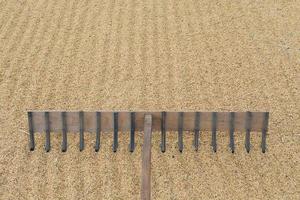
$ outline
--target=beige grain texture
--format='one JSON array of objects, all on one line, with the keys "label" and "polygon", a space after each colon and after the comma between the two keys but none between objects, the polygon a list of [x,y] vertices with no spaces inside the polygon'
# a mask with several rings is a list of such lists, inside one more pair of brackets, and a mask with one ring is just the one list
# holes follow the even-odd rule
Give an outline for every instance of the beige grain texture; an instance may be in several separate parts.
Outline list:
[{"label": "beige grain texture", "polygon": [[163,154],[159,151],[160,133],[154,131],[152,139],[152,199],[300,199],[300,94],[300,1],[256,1],[244,0],[240,1],[154,0],[103,0],[0,0],[0,191],[0,199],[140,199],[140,187],[142,134],[138,134],[136,150],[132,153],[128,152],[128,133],[121,133],[118,153],[112,153],[112,134],[101,135],[101,150],[96,154],[93,149],[96,134],[86,134],[86,149],[82,152],[78,151],[79,135],[72,133],[68,135],[68,152],[60,152],[61,134],[51,134],[52,152],[45,153],[43,144],[45,135],[37,135],[35,152],[28,152],[27,109],[82,110],[151,110],[253,111],[270,110],[270,129],[267,140],[268,150],[266,154],[260,152],[260,134],[251,134],[252,150],[248,155],[244,148],[244,133],[236,133],[237,153],[231,154],[228,149],[229,133],[218,133],[218,154],[213,154],[210,145],[211,133],[202,133],[200,150],[196,153],[192,147],[193,134],[184,134],[184,150],[182,154],[177,151],[177,133],[167,133],[167,151]]}]

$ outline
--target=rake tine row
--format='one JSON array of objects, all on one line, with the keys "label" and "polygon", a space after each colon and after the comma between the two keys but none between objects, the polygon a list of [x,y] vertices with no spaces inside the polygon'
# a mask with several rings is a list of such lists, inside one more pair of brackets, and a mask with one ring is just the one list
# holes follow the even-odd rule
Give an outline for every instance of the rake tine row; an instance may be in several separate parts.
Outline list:
[{"label": "rake tine row", "polygon": [[[212,128],[211,126],[212,133],[212,139],[211,143],[213,151],[217,153],[217,125],[218,121],[217,112],[212,112]],[[250,138],[252,118],[252,113],[247,111],[246,118],[246,126],[245,128],[246,132],[245,143],[245,148],[248,154],[250,151],[251,144],[250,142]],[[235,126],[234,128],[235,117],[235,113],[230,111],[229,129],[229,133],[230,137],[229,146],[233,154],[235,150],[234,137]],[[178,148],[181,153],[183,150],[183,123],[184,113],[179,111],[178,116]],[[195,116],[195,120],[194,139],[193,144],[196,151],[198,150],[199,146],[200,123],[200,113],[196,111]],[[264,154],[266,150],[266,134],[268,130],[269,113],[267,111],[264,115],[264,119],[262,133],[262,141],[261,145],[262,151]],[[162,134],[161,141],[161,151],[165,153],[165,146],[166,142],[165,129],[166,113],[162,111],[161,130]]]},{"label": "rake tine row", "polygon": [[[179,152],[183,152],[184,145],[183,142],[183,131],[188,130],[184,123],[185,113],[183,112],[177,112],[178,148]],[[119,124],[119,120],[120,116],[122,122],[122,114],[119,116],[119,112],[112,112],[113,132],[113,144],[112,148],[113,152],[116,152],[118,147],[118,132],[122,130],[122,125]],[[245,138],[245,149],[249,154],[251,146],[250,137],[253,123],[253,113],[249,112],[246,112],[245,117],[245,125],[244,129],[246,133]],[[211,112],[211,143],[213,152],[217,152],[217,144],[218,116],[218,112]],[[235,151],[235,147],[234,134],[235,130],[236,114],[235,112],[230,112],[227,119],[229,123],[228,125],[229,129],[229,148],[233,154]],[[193,145],[196,151],[199,149],[202,117],[200,112],[195,112],[194,123],[194,138]],[[167,112],[160,112],[161,143],[160,146],[162,152],[166,152],[166,133],[167,129],[166,125],[167,117],[170,122],[169,116]],[[39,118],[44,120],[44,126],[43,130],[46,132],[45,147],[46,152],[49,152],[51,148],[50,141],[50,132],[53,128],[50,122],[50,112],[43,112],[44,118]],[[62,144],[61,148],[63,153],[67,151],[67,134],[68,130],[67,119],[67,112],[61,112],[61,116]],[[136,112],[130,112],[130,136],[129,151],[133,152],[135,148],[135,131],[137,131],[136,126]],[[261,144],[262,152],[265,153],[266,149],[266,137],[268,129],[269,113],[265,112],[261,118],[262,122],[262,139]],[[102,130],[101,119],[102,117],[101,112],[95,112],[96,119],[95,128],[96,132],[95,151],[98,152],[100,148],[100,134]],[[84,150],[84,132],[86,127],[84,126],[85,122],[85,115],[83,111],[80,111],[78,115],[79,121],[79,130],[80,134],[79,147],[80,151]],[[32,152],[35,148],[35,141],[34,137],[35,125],[33,122],[33,113],[28,111],[29,131],[29,147]],[[241,127],[237,130],[241,130]]]}]

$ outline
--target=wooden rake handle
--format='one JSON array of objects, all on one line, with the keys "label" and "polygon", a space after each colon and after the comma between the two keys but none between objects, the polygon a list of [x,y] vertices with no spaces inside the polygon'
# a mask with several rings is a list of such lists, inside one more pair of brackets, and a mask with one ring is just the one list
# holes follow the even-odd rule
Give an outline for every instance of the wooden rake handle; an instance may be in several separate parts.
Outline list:
[{"label": "wooden rake handle", "polygon": [[151,145],[152,125],[152,115],[148,114],[146,114],[144,120],[144,141],[142,151],[142,173],[141,177],[142,181],[141,188],[141,199],[144,200],[150,200],[151,198]]}]

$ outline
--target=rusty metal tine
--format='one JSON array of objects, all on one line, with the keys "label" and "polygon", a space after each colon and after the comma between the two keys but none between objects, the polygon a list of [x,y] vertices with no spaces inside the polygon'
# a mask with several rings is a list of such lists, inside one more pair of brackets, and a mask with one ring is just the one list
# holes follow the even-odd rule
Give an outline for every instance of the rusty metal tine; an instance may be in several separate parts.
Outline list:
[{"label": "rusty metal tine", "polygon": [[118,147],[118,112],[114,112],[113,114],[114,128],[113,143],[113,152],[116,152]]},{"label": "rusty metal tine", "polygon": [[95,151],[98,152],[100,148],[100,140],[101,124],[101,112],[96,112],[96,138],[95,147]]},{"label": "rusty metal tine", "polygon": [[67,148],[67,129],[66,116],[66,112],[62,112],[61,114],[62,122],[62,134],[63,132],[62,137],[63,135],[62,140],[62,152],[66,152]]},{"label": "rusty metal tine", "polygon": [[251,130],[252,118],[252,113],[248,111],[247,113],[246,111],[246,130],[245,143],[245,147],[248,154],[250,151],[250,134]]},{"label": "rusty metal tine", "polygon": [[266,149],[266,137],[268,130],[269,116],[269,112],[265,112],[267,113],[264,113],[264,118],[262,130],[262,139],[261,144],[262,152],[265,153]]},{"label": "rusty metal tine", "polygon": [[198,151],[199,145],[199,140],[200,124],[200,112],[196,112],[195,115],[195,122],[194,137],[194,146],[196,151]]},{"label": "rusty metal tine", "polygon": [[178,115],[178,148],[181,153],[183,150],[183,122],[184,114],[183,112],[179,112]]},{"label": "rusty metal tine", "polygon": [[216,134],[217,128],[217,114],[218,113],[214,112],[212,114],[212,143],[213,151],[216,152],[217,152],[217,138]]},{"label": "rusty metal tine", "polygon": [[130,138],[129,151],[132,152],[134,151],[135,145],[135,112],[131,112],[130,115],[131,125]]},{"label": "rusty metal tine", "polygon": [[80,151],[83,151],[84,149],[84,113],[85,112],[81,111],[80,110],[79,115],[80,131]]},{"label": "rusty metal tine", "polygon": [[230,136],[230,143],[229,145],[232,153],[234,153],[235,149],[234,138],[234,133],[235,129],[234,125],[235,119],[235,114],[234,112],[230,112],[230,119],[229,124],[230,122],[229,126]]},{"label": "rusty metal tine", "polygon": [[183,120],[184,114],[183,112],[179,112],[178,115],[178,149],[181,154],[183,150]]},{"label": "rusty metal tine", "polygon": [[166,150],[166,121],[167,113],[163,111],[161,114],[161,146],[160,144],[161,148],[161,151],[164,153]]},{"label": "rusty metal tine", "polygon": [[35,145],[34,132],[33,121],[32,112],[28,112],[28,121],[29,125],[28,123],[29,131],[29,147],[30,151],[33,151],[35,149]]},{"label": "rusty metal tine", "polygon": [[50,125],[49,116],[49,112],[45,112],[44,114],[45,120],[45,125],[46,137],[45,148],[46,152],[49,152],[50,150]]}]

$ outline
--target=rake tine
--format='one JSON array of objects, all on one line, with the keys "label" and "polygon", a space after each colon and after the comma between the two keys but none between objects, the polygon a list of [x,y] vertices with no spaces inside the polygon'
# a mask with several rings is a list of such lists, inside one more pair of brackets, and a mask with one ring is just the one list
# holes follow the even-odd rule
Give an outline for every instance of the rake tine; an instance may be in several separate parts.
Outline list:
[{"label": "rake tine", "polygon": [[84,115],[83,111],[80,111],[79,114],[80,130],[80,151],[83,151],[84,149]]},{"label": "rake tine", "polygon": [[134,151],[135,145],[135,112],[131,112],[130,114],[131,120],[131,127],[130,138],[130,142],[129,151],[132,152]]},{"label": "rake tine", "polygon": [[230,128],[230,143],[229,145],[231,149],[231,151],[233,154],[235,149],[234,138],[234,131],[235,129],[234,124],[235,118],[235,114],[236,113],[232,112],[230,114],[230,126],[229,124]]},{"label": "rake tine", "polygon": [[49,116],[49,112],[45,112],[44,115],[45,119],[45,123],[46,137],[45,148],[46,152],[49,152],[50,150],[50,127]]},{"label": "rake tine", "polygon": [[217,140],[216,142],[217,138],[216,136],[217,126],[217,114],[218,113],[214,112],[212,114],[212,143],[213,151],[216,152],[217,152]]},{"label": "rake tine", "polygon": [[248,111],[246,114],[246,132],[245,143],[245,147],[248,154],[250,151],[250,135],[251,129],[252,117],[252,113]]},{"label": "rake tine", "polygon": [[100,140],[101,124],[101,112],[96,112],[96,138],[95,147],[95,151],[98,152],[100,148]]},{"label": "rake tine", "polygon": [[262,140],[261,144],[262,152],[265,153],[266,149],[266,135],[268,130],[269,116],[269,112],[265,112],[267,113],[264,113],[264,118],[262,132]]},{"label": "rake tine", "polygon": [[199,140],[200,124],[200,114],[201,113],[197,112],[195,114],[195,122],[194,137],[194,146],[196,151],[198,151],[199,144]]},{"label": "rake tine", "polygon": [[114,122],[114,130],[113,145],[113,152],[116,152],[118,147],[118,112],[114,112],[113,114]]},{"label": "rake tine", "polygon": [[29,147],[30,151],[33,151],[35,148],[35,141],[34,137],[33,124],[32,112],[28,112],[28,119],[29,125],[28,123],[29,131]]},{"label": "rake tine", "polygon": [[161,115],[161,146],[160,144],[161,148],[161,151],[164,153],[166,150],[166,120],[167,114],[166,112],[162,112]]},{"label": "rake tine", "polygon": [[184,114],[183,112],[179,112],[178,115],[178,148],[181,153],[182,153],[183,149],[183,122]]},{"label": "rake tine", "polygon": [[62,130],[63,134],[62,137],[63,135],[62,142],[62,152],[66,152],[67,148],[67,129],[66,116],[66,112],[62,112],[61,114],[62,120]]},{"label": "rake tine", "polygon": [[183,112],[179,112],[181,113],[178,113],[178,149],[181,154],[183,150],[183,114],[184,116]]}]

